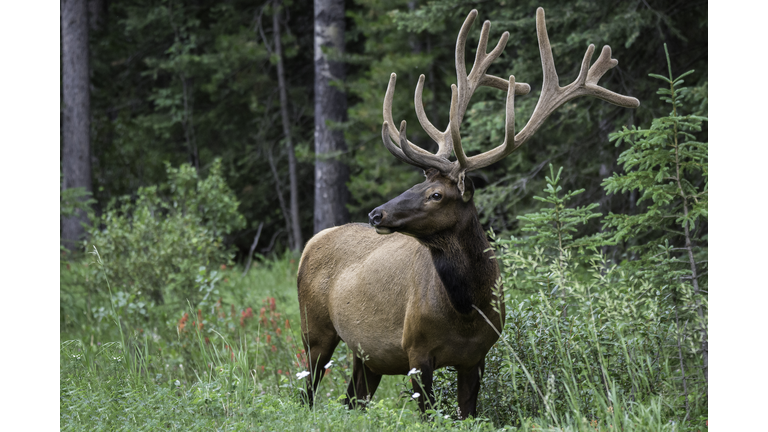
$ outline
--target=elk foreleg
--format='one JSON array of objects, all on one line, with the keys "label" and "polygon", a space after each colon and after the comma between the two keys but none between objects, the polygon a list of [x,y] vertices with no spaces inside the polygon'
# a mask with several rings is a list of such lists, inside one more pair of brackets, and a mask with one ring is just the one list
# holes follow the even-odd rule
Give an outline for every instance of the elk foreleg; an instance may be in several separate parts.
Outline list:
[{"label": "elk foreleg", "polygon": [[312,408],[314,401],[314,395],[325,373],[325,366],[331,359],[334,351],[340,340],[337,335],[324,335],[327,337],[310,337],[305,334],[305,349],[308,353],[309,357],[309,368],[310,375],[306,385],[307,395],[306,401]]},{"label": "elk foreleg", "polygon": [[484,358],[478,364],[465,369],[460,369],[457,371],[458,379],[458,393],[459,417],[463,419],[470,417],[475,417],[477,413],[477,398],[479,393],[480,385],[484,371]]},{"label": "elk foreleg", "polygon": [[420,410],[423,414],[428,409],[433,409],[435,405],[435,400],[432,387],[433,381],[433,375],[434,367],[433,363],[429,358],[414,362],[413,359],[410,363],[411,368],[421,372],[411,376],[411,382],[415,393],[419,393],[418,401]]},{"label": "elk foreleg", "polygon": [[353,372],[347,392],[347,396],[344,401],[345,405],[351,408],[365,408],[367,403],[373,396],[383,376],[375,373],[368,368],[363,360],[354,355]]}]

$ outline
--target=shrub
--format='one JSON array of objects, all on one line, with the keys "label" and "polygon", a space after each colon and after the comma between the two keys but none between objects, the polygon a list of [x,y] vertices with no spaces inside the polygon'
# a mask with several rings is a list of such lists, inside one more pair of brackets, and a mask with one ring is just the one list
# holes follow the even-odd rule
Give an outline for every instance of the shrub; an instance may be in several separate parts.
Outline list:
[{"label": "shrub", "polygon": [[[88,285],[89,292],[102,297],[107,295],[105,276],[112,285],[112,300],[120,318],[136,325],[149,321],[149,309],[159,313],[161,318],[167,318],[168,312],[185,308],[188,304],[195,308],[216,302],[215,283],[217,276],[216,267],[231,264],[234,253],[226,246],[224,236],[244,226],[244,219],[238,212],[238,201],[221,176],[221,164],[218,159],[212,166],[206,179],[200,179],[195,169],[186,164],[177,169],[167,165],[168,181],[166,185],[139,188],[135,197],[125,196],[111,202],[104,213],[93,221],[88,244],[93,244],[106,259],[102,269],[92,265]],[[110,308],[102,305],[91,312],[99,320],[110,314]]]},{"label": "shrub", "polygon": [[[498,424],[526,425],[530,420],[559,427],[582,418],[586,429],[627,429],[630,425],[645,430],[677,429],[694,430],[705,427],[707,414],[707,237],[708,167],[707,144],[694,138],[707,118],[680,113],[688,90],[680,86],[686,73],[674,79],[668,56],[669,76],[650,75],[663,80],[669,87],[660,89],[661,100],[673,107],[670,115],[654,119],[650,129],[628,128],[609,137],[618,144],[629,144],[618,159],[625,172],[615,174],[602,183],[608,194],[640,190],[635,214],[610,214],[604,219],[606,231],[598,235],[577,237],[578,226],[598,216],[595,204],[580,208],[568,208],[569,201],[582,191],[563,192],[558,184],[562,168],[556,175],[551,166],[543,196],[534,198],[548,204],[538,212],[519,217],[526,238],[493,239],[502,270],[498,294],[507,304],[504,332],[486,358],[485,391],[481,393],[481,413]],[[444,401],[452,401],[456,390],[446,372],[435,381]],[[606,246],[627,247],[622,265],[609,262],[601,252]]]}]

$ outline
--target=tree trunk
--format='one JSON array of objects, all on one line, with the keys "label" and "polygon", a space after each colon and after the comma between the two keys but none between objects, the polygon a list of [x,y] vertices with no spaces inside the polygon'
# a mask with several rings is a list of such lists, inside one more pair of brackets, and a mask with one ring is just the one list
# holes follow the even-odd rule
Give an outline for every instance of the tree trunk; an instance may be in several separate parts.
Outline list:
[{"label": "tree trunk", "polygon": [[348,167],[338,159],[346,150],[343,131],[329,127],[328,122],[346,122],[346,95],[336,87],[331,86],[332,82],[343,82],[345,78],[345,68],[342,62],[329,59],[329,53],[338,58],[344,51],[344,2],[340,0],[314,0],[314,51],[315,73],[315,150],[316,154],[314,228],[315,233],[327,228],[348,222],[349,217],[346,205],[349,194],[346,184],[349,178]]},{"label": "tree trunk", "polygon": [[303,240],[302,236],[299,216],[298,195],[297,164],[292,140],[288,110],[287,86],[285,80],[284,62],[282,50],[280,20],[281,4],[281,0],[275,0],[274,4],[273,25],[273,29],[275,40],[275,51],[277,58],[277,70],[282,124],[288,156],[289,168],[290,198],[291,227],[293,234],[293,242],[291,249],[298,252],[303,248]]},{"label": "tree trunk", "polygon": [[[62,165],[62,190],[80,187],[92,192],[90,156],[90,103],[88,47],[88,14],[85,0],[61,0],[62,60],[63,128]],[[72,250],[84,236],[84,228],[82,224],[88,221],[85,212],[81,210],[75,215],[61,220],[61,244]]]},{"label": "tree trunk", "polygon": [[290,219],[289,212],[285,204],[282,191],[280,186],[281,182],[272,155],[271,148],[268,148],[267,151],[268,161],[272,172],[275,185],[276,192],[281,209],[285,220],[287,233],[289,238],[289,246],[294,243],[291,233],[292,232]]}]

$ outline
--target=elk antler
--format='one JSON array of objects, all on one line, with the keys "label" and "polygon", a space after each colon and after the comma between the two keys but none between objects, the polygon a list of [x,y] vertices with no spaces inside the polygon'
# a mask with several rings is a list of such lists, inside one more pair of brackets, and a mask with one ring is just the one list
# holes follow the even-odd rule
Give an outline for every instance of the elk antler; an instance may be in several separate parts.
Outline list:
[{"label": "elk antler", "polygon": [[[526,95],[530,90],[529,84],[517,83],[513,75],[507,80],[486,74],[488,67],[503,51],[509,36],[508,32],[503,33],[497,45],[490,53],[486,52],[490,22],[486,20],[483,26],[472,71],[467,75],[464,60],[467,34],[477,15],[477,10],[472,10],[465,20],[458,35],[455,60],[458,84],[450,86],[452,91],[449,124],[442,133],[427,119],[422,102],[424,75],[420,76],[415,92],[414,101],[418,120],[427,133],[438,145],[438,150],[434,155],[406,140],[406,121],[402,122],[399,131],[395,128],[391,110],[396,78],[395,73],[391,74],[384,101],[382,136],[385,145],[394,156],[410,164],[424,168],[435,168],[457,181],[463,194],[463,173],[485,167],[502,159],[518,148],[534,134],[549,115],[566,102],[580,96],[592,96],[622,107],[634,108],[640,105],[636,98],[618,94],[597,85],[597,81],[610,69],[618,64],[618,60],[611,58],[611,49],[606,44],[595,64],[589,67],[595,46],[590,44],[583,59],[579,75],[574,82],[565,87],[560,87],[547,33],[543,8],[537,8],[536,26],[544,78],[540,98],[532,115],[525,127],[516,136],[514,122],[514,95]],[[465,114],[471,97],[480,85],[507,90],[506,106],[505,137],[503,143],[490,151],[471,157],[466,157],[461,144],[459,126]],[[449,161],[451,149],[456,154],[456,161]],[[399,141],[399,147],[391,141]]]}]

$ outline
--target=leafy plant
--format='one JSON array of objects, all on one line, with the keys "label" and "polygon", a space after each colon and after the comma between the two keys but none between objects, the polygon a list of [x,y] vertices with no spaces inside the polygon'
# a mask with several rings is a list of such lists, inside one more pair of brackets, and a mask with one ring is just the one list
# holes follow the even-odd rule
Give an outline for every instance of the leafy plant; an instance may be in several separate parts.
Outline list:
[{"label": "leafy plant", "polygon": [[78,210],[82,210],[88,212],[93,212],[90,206],[96,202],[92,197],[92,194],[82,187],[75,188],[69,188],[61,191],[60,202],[60,216],[67,217],[75,215]]},{"label": "leafy plant", "polygon": [[[627,243],[630,261],[626,264],[664,296],[665,302],[673,307],[674,323],[677,333],[674,343],[679,359],[679,372],[685,398],[686,419],[689,415],[691,383],[701,371],[704,381],[697,384],[706,394],[708,377],[707,274],[708,158],[707,143],[698,141],[695,134],[701,132],[706,117],[682,114],[684,101],[691,96],[682,79],[695,71],[689,71],[675,78],[672,73],[672,65],[667,51],[668,76],[649,75],[665,82],[668,87],[659,89],[660,100],[672,106],[669,115],[654,119],[649,129],[625,128],[609,137],[618,146],[624,143],[630,146],[621,153],[618,160],[625,172],[606,179],[603,184],[607,193],[620,193],[637,189],[640,195],[637,203],[645,205],[635,214],[608,214],[605,225],[615,229],[614,240]],[[685,359],[700,359],[701,365],[691,370]]]},{"label": "leafy plant", "polygon": [[[486,368],[480,400],[481,414],[493,420],[495,424],[509,424],[524,427],[532,423],[561,427],[576,418],[583,418],[586,426],[595,429],[628,429],[639,423],[652,430],[672,430],[675,426],[664,419],[674,418],[684,423],[690,418],[689,411],[706,416],[702,395],[681,389],[678,383],[680,368],[677,352],[668,348],[677,342],[675,306],[655,284],[634,266],[612,264],[601,251],[610,241],[610,234],[578,235],[586,222],[599,216],[594,205],[571,208],[570,201],[579,191],[564,191],[560,184],[562,171],[551,167],[543,195],[535,198],[547,204],[540,211],[518,218],[527,237],[493,240],[501,270],[500,296],[507,304],[505,325],[499,341],[486,356]],[[453,371],[437,373],[435,389],[449,405],[455,396]],[[657,407],[642,413],[637,405]]]},{"label": "leafy plant", "polygon": [[[135,198],[126,196],[113,201],[99,218],[93,220],[89,243],[96,245],[102,255],[108,257],[103,266],[103,274],[98,267],[93,269],[87,283],[91,293],[103,295],[104,277],[113,284],[115,306],[123,318],[135,323],[145,322],[149,317],[148,310],[153,307],[161,314],[190,305],[194,307],[215,303],[215,267],[230,264],[234,255],[225,242],[225,235],[244,226],[244,218],[237,212],[238,202],[222,178],[220,162],[215,161],[206,179],[200,179],[195,169],[186,164],[178,169],[167,165],[168,185],[140,188]],[[94,306],[92,313],[98,319],[110,314],[110,307]]]}]

